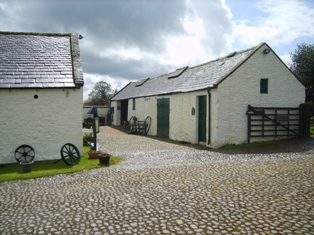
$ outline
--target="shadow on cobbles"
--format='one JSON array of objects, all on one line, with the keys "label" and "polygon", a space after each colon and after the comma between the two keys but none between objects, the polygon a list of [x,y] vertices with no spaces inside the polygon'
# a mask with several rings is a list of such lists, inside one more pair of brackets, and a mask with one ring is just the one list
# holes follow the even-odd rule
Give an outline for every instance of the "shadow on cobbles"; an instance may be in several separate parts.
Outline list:
[{"label": "shadow on cobbles", "polygon": [[[217,149],[209,148],[202,145],[192,144],[184,142],[176,141],[165,138],[154,136],[147,136],[145,137],[169,143],[189,147],[200,150],[204,150],[214,152],[228,154],[262,154],[285,153],[303,153],[311,151],[314,153],[314,135],[307,138],[293,138],[269,142],[253,144],[249,145],[250,144],[241,145],[227,146]],[[122,127],[110,126],[113,128],[120,131],[124,132]]]},{"label": "shadow on cobbles", "polygon": [[285,153],[303,153],[308,152],[312,150],[314,151],[314,137],[310,137],[308,138],[295,138],[277,141],[278,142],[273,142],[257,145],[248,146],[230,149],[218,149],[217,152],[219,152],[227,154],[262,154]]},{"label": "shadow on cobbles", "polygon": [[279,140],[275,142],[269,142],[247,145],[236,146],[236,145],[232,146],[228,146],[217,149],[209,148],[205,146],[169,140],[169,139],[157,137],[151,137],[151,136],[147,138],[151,138],[175,144],[182,145],[196,149],[227,154],[261,154],[284,153],[291,153],[296,152],[302,153],[310,151],[314,151],[314,136],[307,138],[294,138],[282,140]]}]

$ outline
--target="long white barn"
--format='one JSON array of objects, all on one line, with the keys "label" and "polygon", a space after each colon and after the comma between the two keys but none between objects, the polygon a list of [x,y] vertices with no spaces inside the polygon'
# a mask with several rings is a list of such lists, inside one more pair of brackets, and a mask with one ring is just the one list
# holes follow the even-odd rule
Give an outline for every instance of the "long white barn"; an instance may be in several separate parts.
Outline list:
[{"label": "long white barn", "polygon": [[132,82],[127,85],[111,98],[111,106],[114,111],[112,115],[112,125],[120,125],[134,116],[143,121],[147,116],[151,116],[152,120],[151,127],[148,134],[168,137],[173,140],[182,141],[198,144],[205,144],[209,147],[216,148],[228,144],[238,144],[248,141],[248,105],[255,107],[297,107],[305,101],[305,88],[271,48],[266,43],[262,43],[257,46],[246,50],[231,53],[226,56],[197,66],[180,68],[175,71],[152,78],[147,78],[136,82]]}]

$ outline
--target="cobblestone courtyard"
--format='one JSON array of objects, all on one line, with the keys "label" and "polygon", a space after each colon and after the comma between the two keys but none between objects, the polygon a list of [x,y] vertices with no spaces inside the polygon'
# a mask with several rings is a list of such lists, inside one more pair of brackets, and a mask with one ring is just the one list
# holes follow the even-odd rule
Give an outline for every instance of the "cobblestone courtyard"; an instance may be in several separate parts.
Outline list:
[{"label": "cobblestone courtyard", "polygon": [[100,137],[100,148],[106,150],[112,154],[122,156],[125,160],[120,164],[106,168],[59,176],[31,180],[0,183],[0,234],[175,234],[314,234],[314,139],[290,141],[288,146],[269,149],[265,146],[253,151],[240,152],[234,151],[214,151],[194,148],[187,145],[180,145],[151,138],[126,134],[110,127],[101,127]]}]

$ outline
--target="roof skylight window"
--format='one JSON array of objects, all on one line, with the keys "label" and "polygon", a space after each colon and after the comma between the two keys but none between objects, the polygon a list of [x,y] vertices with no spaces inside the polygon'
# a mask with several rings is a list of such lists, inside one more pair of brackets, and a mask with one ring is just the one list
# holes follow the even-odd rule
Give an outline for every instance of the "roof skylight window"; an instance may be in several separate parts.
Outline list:
[{"label": "roof skylight window", "polygon": [[187,70],[188,66],[185,67],[177,69],[174,73],[170,74],[172,75],[167,78],[170,79],[178,77],[182,74],[183,74],[183,72]]},{"label": "roof skylight window", "polygon": [[145,82],[149,80],[149,77],[143,80],[138,84],[135,85],[135,87],[137,87],[142,86]]},{"label": "roof skylight window", "polygon": [[227,57],[232,57],[238,52],[235,51],[233,52],[231,52],[230,55],[229,53]]}]

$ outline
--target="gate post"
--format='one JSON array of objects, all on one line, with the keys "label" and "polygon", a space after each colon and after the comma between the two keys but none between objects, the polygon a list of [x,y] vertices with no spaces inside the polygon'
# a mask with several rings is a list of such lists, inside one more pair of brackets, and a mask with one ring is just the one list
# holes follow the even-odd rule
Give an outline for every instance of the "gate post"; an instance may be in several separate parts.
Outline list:
[{"label": "gate post", "polygon": [[303,138],[304,137],[309,137],[310,135],[310,127],[311,109],[311,105],[304,103],[302,104],[300,104],[299,109],[300,114],[299,119],[299,137]]},{"label": "gate post", "polygon": [[247,134],[247,143],[250,144],[251,130],[251,115],[254,114],[254,108],[250,105],[248,105],[248,109],[246,114],[247,114],[248,117],[247,121],[248,119]]}]

